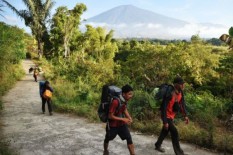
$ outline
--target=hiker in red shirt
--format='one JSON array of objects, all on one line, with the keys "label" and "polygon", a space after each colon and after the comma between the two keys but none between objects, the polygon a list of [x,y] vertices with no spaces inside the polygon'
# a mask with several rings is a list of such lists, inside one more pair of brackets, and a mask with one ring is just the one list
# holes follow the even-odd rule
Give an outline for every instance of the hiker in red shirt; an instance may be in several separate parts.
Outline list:
[{"label": "hiker in red shirt", "polygon": [[[130,153],[130,155],[135,155],[134,149],[134,145],[132,140],[130,132],[127,125],[131,123],[132,123],[132,119],[127,109],[127,101],[129,101],[133,96],[133,90],[131,86],[127,85],[126,85],[122,87],[122,96],[120,97],[120,101],[117,99],[113,99],[113,100],[109,108],[109,121],[107,124],[106,129],[106,133],[104,143],[104,155],[108,155],[109,153],[108,149],[109,141],[113,140],[117,135],[123,140],[125,140],[127,141],[127,145]],[[119,103],[121,107],[119,108],[118,109]]]},{"label": "hiker in red shirt", "polygon": [[173,121],[177,113],[180,112],[182,113],[186,122],[187,125],[189,121],[189,120],[187,116],[184,98],[183,92],[184,86],[184,80],[180,77],[176,77],[173,82],[174,86],[170,91],[167,91],[166,97],[163,99],[161,109],[161,116],[163,123],[163,127],[156,143],[155,144],[155,149],[160,152],[165,152],[164,148],[161,147],[163,140],[165,139],[169,132],[170,132],[173,146],[174,151],[176,155],[184,155],[184,153],[182,149],[180,147],[179,139],[179,135],[177,130],[175,126]]}]

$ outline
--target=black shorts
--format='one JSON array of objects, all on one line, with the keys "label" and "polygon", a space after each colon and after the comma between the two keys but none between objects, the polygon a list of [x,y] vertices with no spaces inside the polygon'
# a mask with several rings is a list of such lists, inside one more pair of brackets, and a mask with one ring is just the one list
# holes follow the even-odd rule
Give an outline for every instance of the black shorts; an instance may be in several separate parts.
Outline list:
[{"label": "black shorts", "polygon": [[107,125],[106,129],[105,142],[108,143],[109,141],[114,139],[117,135],[123,140],[127,140],[127,143],[132,143],[132,140],[130,132],[127,126],[128,125],[122,125],[124,126],[116,127],[110,127],[110,130]]}]

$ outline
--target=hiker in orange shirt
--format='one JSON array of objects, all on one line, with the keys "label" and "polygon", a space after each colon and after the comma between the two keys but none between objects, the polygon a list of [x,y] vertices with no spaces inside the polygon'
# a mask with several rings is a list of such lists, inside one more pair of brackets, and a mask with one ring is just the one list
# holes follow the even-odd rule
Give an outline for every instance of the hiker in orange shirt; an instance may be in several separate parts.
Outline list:
[{"label": "hiker in orange shirt", "polygon": [[156,143],[155,144],[155,149],[160,152],[165,152],[165,149],[161,147],[163,140],[165,139],[169,132],[170,132],[172,141],[173,148],[176,155],[184,155],[184,153],[180,146],[179,140],[179,136],[178,132],[174,123],[174,119],[177,113],[180,112],[182,113],[186,122],[187,125],[189,121],[189,120],[187,116],[186,107],[183,93],[184,87],[184,80],[180,77],[176,77],[173,82],[173,87],[171,91],[167,91],[166,97],[163,99],[161,109],[161,116],[163,123],[163,127]]}]

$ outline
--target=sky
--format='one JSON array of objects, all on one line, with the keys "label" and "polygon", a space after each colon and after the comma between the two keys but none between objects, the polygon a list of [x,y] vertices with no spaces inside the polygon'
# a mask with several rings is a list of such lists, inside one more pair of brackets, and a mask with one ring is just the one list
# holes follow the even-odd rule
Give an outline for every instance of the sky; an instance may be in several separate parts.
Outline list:
[{"label": "sky", "polygon": [[[232,13],[233,0],[55,0],[55,5],[52,10],[51,14],[54,14],[57,7],[62,6],[66,6],[71,9],[78,3],[84,3],[87,7],[87,11],[82,15],[82,19],[87,19],[94,16],[118,6],[123,5],[133,5],[140,8],[152,11],[156,13],[182,20],[192,23],[205,23],[220,24],[230,28],[233,24],[233,11]],[[31,32],[29,28],[25,28],[24,22],[18,17],[9,9],[7,7],[3,7],[4,12],[0,13],[6,18],[0,16],[0,20],[10,25],[15,25],[21,28],[24,28],[27,32]],[[8,0],[9,4],[10,3],[18,9],[25,9],[25,6],[22,0]],[[227,34],[228,29],[226,29]]]}]

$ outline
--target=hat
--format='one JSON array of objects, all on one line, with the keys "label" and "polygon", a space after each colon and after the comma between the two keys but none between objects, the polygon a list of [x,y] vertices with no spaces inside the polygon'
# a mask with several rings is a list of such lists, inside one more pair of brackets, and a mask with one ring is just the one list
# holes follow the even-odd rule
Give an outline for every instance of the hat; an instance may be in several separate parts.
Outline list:
[{"label": "hat", "polygon": [[181,77],[178,77],[174,78],[174,79],[173,83],[182,84],[186,83],[185,82]]}]

